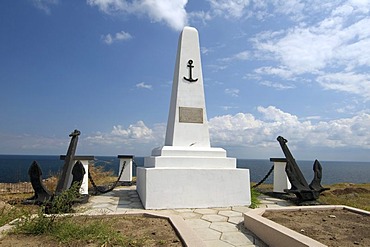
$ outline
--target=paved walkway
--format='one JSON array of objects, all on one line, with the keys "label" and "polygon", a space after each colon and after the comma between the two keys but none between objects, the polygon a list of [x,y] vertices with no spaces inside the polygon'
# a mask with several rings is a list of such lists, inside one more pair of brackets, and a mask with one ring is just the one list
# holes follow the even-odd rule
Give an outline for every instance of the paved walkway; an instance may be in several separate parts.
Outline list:
[{"label": "paved walkway", "polygon": [[[263,247],[267,246],[256,237],[243,226],[243,213],[252,210],[245,206],[237,207],[217,208],[195,209],[182,209],[160,210],[144,210],[138,196],[135,185],[129,187],[118,187],[111,192],[102,195],[90,197],[89,202],[83,205],[86,214],[100,214],[149,213],[180,217],[186,224],[186,226],[192,230],[200,241],[203,242],[203,246],[221,247],[244,246],[248,247],[255,246]],[[260,207],[278,207],[291,205],[283,200],[264,196],[260,196],[261,203]]]}]

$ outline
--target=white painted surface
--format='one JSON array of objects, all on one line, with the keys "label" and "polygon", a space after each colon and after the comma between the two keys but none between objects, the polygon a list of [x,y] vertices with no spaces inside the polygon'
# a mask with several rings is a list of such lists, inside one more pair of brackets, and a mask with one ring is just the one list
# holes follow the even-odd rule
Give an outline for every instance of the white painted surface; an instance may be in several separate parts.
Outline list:
[{"label": "white painted surface", "polygon": [[144,163],[144,167],[158,167],[163,168],[165,167],[172,168],[236,168],[236,158],[228,158],[226,155],[226,150],[219,148],[204,148],[190,147],[168,146],[164,146],[160,148],[153,149],[152,156],[145,158]]},{"label": "white painted surface", "polygon": [[156,148],[152,150],[152,156],[188,156],[209,157],[219,157],[223,158],[226,157],[226,150],[225,150],[221,148],[202,147],[204,148],[197,147],[175,146],[164,146],[162,147]]},{"label": "white painted surface", "polygon": [[122,176],[121,177],[119,181],[122,182],[132,182],[132,165],[133,161],[132,157],[128,157],[124,158],[119,158],[120,162],[119,161],[119,166],[118,175],[120,174],[123,166],[125,163],[125,165]]},{"label": "white painted surface", "polygon": [[[205,103],[198,34],[197,29],[185,27],[180,37],[171,97],[170,108],[165,141],[165,146],[153,149],[151,156],[144,159],[144,167],[137,169],[137,190],[144,207],[148,209],[179,208],[197,208],[239,206],[250,205],[250,178],[248,169],[236,169],[236,158],[227,158],[226,149],[210,147],[210,142]],[[187,107],[191,109],[196,109],[193,113],[199,113],[198,109],[203,109],[203,122],[180,121],[179,107]],[[189,59],[193,60],[192,79],[198,78],[197,82],[189,82],[183,79],[190,77],[188,63]]]},{"label": "white painted surface", "polygon": [[89,160],[80,160],[84,168],[85,172],[82,183],[80,189],[80,194],[87,195],[88,193],[88,180],[89,182],[88,173],[88,164]]},{"label": "white painted surface", "polygon": [[204,169],[188,168],[184,169],[178,168],[137,168],[137,173],[140,178],[137,182],[137,190],[145,209],[185,208],[197,208],[220,207],[250,205],[250,192],[249,169]]},{"label": "white painted surface", "polygon": [[[209,131],[205,103],[203,81],[198,34],[197,29],[190,27],[185,27],[182,32],[179,39],[175,70],[173,81],[170,108],[167,126],[165,142],[165,146],[179,146],[210,147]],[[203,108],[203,124],[185,123],[179,122],[179,107]],[[199,79],[195,82],[189,82],[184,79],[184,77],[189,78],[189,69],[187,66],[189,60],[193,60],[192,77]]]},{"label": "white painted surface", "polygon": [[[80,191],[79,189],[80,194],[88,194],[88,180],[89,182],[88,173],[88,164],[89,160],[79,160],[81,162],[84,168],[85,172],[82,183],[81,184]],[[72,170],[74,169],[71,169],[71,175],[69,176],[68,187],[70,187],[73,179]],[[78,160],[73,160],[74,164],[78,161]]]},{"label": "white painted surface", "polygon": [[281,193],[285,193],[284,189],[290,189],[291,187],[290,181],[289,180],[285,172],[286,162],[279,162],[275,161],[273,162],[274,166],[274,170],[273,187],[273,192]]},{"label": "white painted surface", "polygon": [[194,157],[190,156],[186,157],[175,157],[162,156],[158,157],[146,157],[144,161],[146,168],[154,167],[159,168],[227,168],[229,169],[236,168],[236,158],[224,158],[202,157]]}]

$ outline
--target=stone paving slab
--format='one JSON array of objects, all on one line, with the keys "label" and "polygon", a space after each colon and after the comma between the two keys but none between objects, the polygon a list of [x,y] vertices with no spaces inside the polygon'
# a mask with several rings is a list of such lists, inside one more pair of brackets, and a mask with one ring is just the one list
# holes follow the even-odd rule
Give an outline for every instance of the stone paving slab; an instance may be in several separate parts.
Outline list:
[{"label": "stone paving slab", "polygon": [[214,209],[206,208],[204,209],[198,209],[194,210],[195,213],[204,214],[202,215],[211,214],[217,214],[218,212],[218,210]]},{"label": "stone paving slab", "polygon": [[234,247],[234,245],[232,245],[226,242],[218,240],[213,240],[209,241],[204,241],[204,243],[205,243],[207,247]]},{"label": "stone paving slab", "polygon": [[231,217],[242,216],[242,213],[229,210],[225,211],[221,211],[217,214],[224,216]]},{"label": "stone paving slab", "polygon": [[212,224],[208,227],[212,229],[213,229],[222,233],[229,232],[237,232],[239,231],[236,225],[232,224],[231,224],[228,222],[213,222],[215,223],[210,223]]},{"label": "stone paving slab", "polygon": [[241,212],[239,213],[244,213],[249,211],[252,210],[252,209],[246,206],[237,206],[230,208],[232,211]]},{"label": "stone paving slab", "polygon": [[238,224],[244,221],[244,217],[243,216],[239,216],[237,217],[230,217],[228,218],[228,222],[234,224]]},{"label": "stone paving slab", "polygon": [[222,240],[234,246],[255,246],[254,243],[254,239],[250,234],[249,236],[247,235],[241,234],[237,232],[226,232],[222,234],[221,239]]},{"label": "stone paving slab", "polygon": [[185,221],[190,227],[194,229],[201,228],[209,228],[211,224],[211,222],[208,222],[204,220],[198,219],[187,219],[189,220],[185,220]]},{"label": "stone paving slab", "polygon": [[218,215],[204,215],[200,218],[202,219],[210,222],[226,222],[228,218],[226,216]]},{"label": "stone paving slab", "polygon": [[[176,218],[179,225],[184,224],[183,230],[184,234],[191,236],[186,229],[190,229],[201,240],[204,246],[221,247],[240,246],[244,246],[248,247],[253,246],[266,247],[266,245],[257,238],[243,226],[244,219],[242,214],[252,210],[246,206],[241,206],[214,208],[207,208],[193,209],[189,208],[179,209],[149,210],[145,210],[142,205],[139,197],[136,191],[136,186],[118,187],[113,191],[103,195],[95,196],[90,197],[88,204],[84,207],[88,208],[86,214],[113,214],[117,213],[134,214],[144,214],[148,213],[164,215]],[[285,201],[280,199],[272,199],[266,196],[261,196],[261,207],[266,208],[279,207],[290,204]],[[201,246],[195,239],[189,246]]]},{"label": "stone paving slab", "polygon": [[208,228],[198,228],[196,232],[196,233],[203,241],[212,240],[219,240],[221,236],[222,233],[212,229]]}]

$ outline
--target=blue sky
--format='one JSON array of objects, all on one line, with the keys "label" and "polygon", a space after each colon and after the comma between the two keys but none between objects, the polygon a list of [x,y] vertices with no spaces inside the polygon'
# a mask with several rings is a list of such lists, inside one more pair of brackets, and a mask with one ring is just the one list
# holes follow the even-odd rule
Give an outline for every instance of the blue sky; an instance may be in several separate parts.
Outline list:
[{"label": "blue sky", "polygon": [[81,132],[77,154],[103,155],[134,154],[138,156],[149,156],[153,148],[163,145],[179,34],[185,25],[196,27],[199,31],[207,110],[212,146],[226,148],[229,156],[241,158],[267,158],[284,156],[275,137],[282,135],[289,141],[288,145],[296,159],[347,160],[369,161],[370,155],[370,1],[360,0],[345,1],[253,0],[137,0],[131,1],[111,0],[64,1],[60,0],[21,0],[17,1],[0,1],[0,154],[65,154],[69,141],[69,133],[78,128]]}]

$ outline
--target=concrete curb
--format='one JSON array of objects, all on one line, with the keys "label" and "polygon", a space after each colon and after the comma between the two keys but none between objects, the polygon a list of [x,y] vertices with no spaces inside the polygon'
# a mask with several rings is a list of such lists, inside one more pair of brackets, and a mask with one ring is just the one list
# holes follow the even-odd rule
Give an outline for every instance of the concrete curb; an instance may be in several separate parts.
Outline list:
[{"label": "concrete curb", "polygon": [[186,223],[184,219],[180,216],[174,215],[167,215],[158,213],[154,213],[150,212],[151,213],[146,213],[143,215],[148,216],[164,218],[168,219],[182,241],[185,246],[190,247],[194,246],[199,247],[207,246],[203,243],[203,242]]},{"label": "concrete curb", "polygon": [[[175,215],[167,215],[158,213],[150,212],[138,212],[132,211],[130,212],[120,213],[96,214],[87,214],[81,213],[67,214],[57,215],[61,217],[66,216],[86,216],[90,217],[106,215],[107,217],[128,215],[137,216],[156,217],[165,219],[169,220],[169,221],[180,239],[185,246],[190,247],[194,246],[199,247],[205,247],[204,243],[186,223],[182,217]],[[0,240],[6,236],[7,232],[15,226],[12,222],[14,222],[18,219],[16,219],[11,222],[1,227],[0,228]]]},{"label": "concrete curb", "polygon": [[13,227],[13,226],[9,224],[5,224],[7,225],[2,225],[4,226],[0,227],[0,240],[6,236],[7,232],[8,231],[12,229]]},{"label": "concrete curb", "polygon": [[262,241],[271,246],[278,247],[294,246],[297,247],[304,247],[313,246],[322,247],[327,246],[315,240],[290,229],[268,219],[262,216],[265,212],[272,211],[276,211],[285,212],[289,211],[328,210],[346,210],[361,214],[370,215],[370,212],[363,210],[351,207],[340,205],[326,205],[324,206],[296,206],[280,208],[260,208],[252,210],[248,212],[244,213],[244,226],[258,236]]}]

